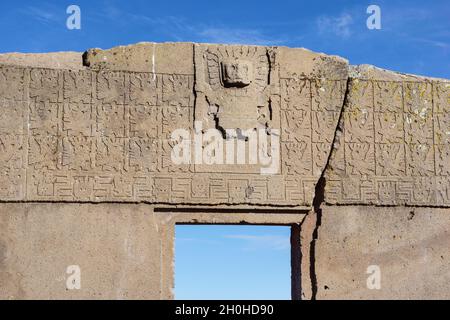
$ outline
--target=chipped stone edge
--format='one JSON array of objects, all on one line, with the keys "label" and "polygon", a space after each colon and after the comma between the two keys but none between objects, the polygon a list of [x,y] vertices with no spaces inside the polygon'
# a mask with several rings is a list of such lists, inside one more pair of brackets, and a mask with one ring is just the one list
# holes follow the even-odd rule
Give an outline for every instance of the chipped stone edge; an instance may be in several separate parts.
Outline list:
[{"label": "chipped stone edge", "polygon": [[[301,242],[300,264],[302,271],[300,277],[300,295],[299,299],[315,299],[317,292],[317,277],[315,267],[315,244],[319,236],[319,229],[321,224],[322,206],[326,204],[325,193],[326,178],[330,160],[336,152],[343,128],[343,121],[342,117],[346,104],[350,82],[354,79],[372,79],[378,75],[382,74],[384,79],[392,81],[403,81],[407,80],[428,81],[437,81],[446,83],[450,83],[450,80],[402,73],[388,70],[365,64],[361,65],[349,65],[347,60],[341,57],[326,55],[322,53],[316,53],[310,50],[303,48],[296,48],[314,53],[329,58],[333,57],[347,63],[348,71],[347,82],[338,120],[334,132],[333,142],[330,146],[326,164],[322,168],[321,174],[317,181],[311,210],[306,215],[302,221],[299,221],[300,234],[298,238]],[[0,65],[17,65],[15,66],[54,68],[61,69],[61,65],[57,60],[49,64],[44,61],[50,57],[51,59],[60,58],[60,55],[71,55],[84,56],[88,50],[83,54],[79,53],[67,52],[39,54],[26,54],[14,53],[0,54]],[[81,65],[77,65],[67,64],[68,69],[81,70],[86,68],[81,62]],[[141,42],[137,44],[154,44],[154,42]],[[125,48],[130,46],[120,46],[115,48]],[[376,204],[371,203],[366,206],[376,206]],[[38,61],[33,61],[35,57],[39,57]],[[164,42],[167,43],[181,43],[179,42]],[[183,42],[191,44],[193,42]],[[331,203],[330,205],[340,205]],[[275,46],[273,48],[279,48]]]}]

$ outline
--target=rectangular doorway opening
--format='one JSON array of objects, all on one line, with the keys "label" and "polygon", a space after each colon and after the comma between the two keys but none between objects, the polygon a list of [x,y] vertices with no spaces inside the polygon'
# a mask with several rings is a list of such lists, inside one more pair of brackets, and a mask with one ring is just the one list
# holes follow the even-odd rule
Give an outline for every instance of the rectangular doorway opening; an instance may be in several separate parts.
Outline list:
[{"label": "rectangular doorway opening", "polygon": [[293,263],[291,258],[298,259],[297,248],[293,249],[294,226],[288,225],[239,225],[227,224],[223,225],[199,224],[175,224],[175,299],[182,300],[290,300],[293,296],[294,281],[300,277],[299,263]]}]

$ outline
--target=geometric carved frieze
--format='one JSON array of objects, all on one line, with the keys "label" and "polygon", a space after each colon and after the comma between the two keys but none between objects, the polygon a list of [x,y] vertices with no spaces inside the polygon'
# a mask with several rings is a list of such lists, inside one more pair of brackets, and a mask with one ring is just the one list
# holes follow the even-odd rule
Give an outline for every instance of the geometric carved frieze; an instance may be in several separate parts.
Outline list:
[{"label": "geometric carved frieze", "polygon": [[412,80],[398,81],[351,79],[349,85],[349,92],[343,112],[343,120],[340,125],[341,133],[332,154],[329,167],[326,171],[326,202],[340,204],[414,205],[450,206],[450,122],[448,115],[450,100],[450,84],[444,81],[426,80]]},{"label": "geometric carved frieze", "polygon": [[[0,66],[0,201],[140,201],[175,204],[218,204],[284,206],[311,206],[317,182],[326,166],[325,200],[337,204],[358,204],[450,206],[450,85],[449,81],[394,75],[347,78],[347,62],[299,49],[237,45],[180,45],[187,60],[170,62],[174,55],[160,55],[149,70],[138,72],[139,68],[121,69],[118,58],[94,67],[74,70],[11,66]],[[209,129],[217,129],[225,140],[223,148],[240,143],[248,152],[242,163],[220,163],[213,165],[194,162],[180,164],[173,161],[172,153],[179,142],[173,140],[172,133],[178,129],[186,130],[192,143],[197,133],[206,134]],[[257,150],[258,156],[267,156],[274,152],[274,146],[279,143],[279,168],[269,174],[261,174],[261,166],[247,161],[251,154],[249,132],[263,131],[258,141],[267,141],[264,151]],[[200,150],[207,149],[209,144],[202,140]]]},{"label": "geometric carved frieze", "polygon": [[[327,161],[345,94],[347,78],[330,79],[311,75],[284,74],[281,78],[277,48],[242,46],[193,45],[194,73],[166,73],[95,69],[69,70],[0,66],[0,138],[1,200],[40,201],[143,201],[155,203],[186,204],[221,204],[283,206],[310,206],[313,200],[315,187]],[[191,133],[195,132],[194,120],[204,120],[203,130],[210,128],[247,130],[252,129],[264,129],[267,137],[277,135],[280,145],[280,165],[277,173],[265,175],[248,163],[219,166],[174,163],[171,156],[174,146],[171,135],[175,129],[184,129]],[[269,151],[273,140],[268,139]],[[240,139],[237,135],[229,139]]]}]

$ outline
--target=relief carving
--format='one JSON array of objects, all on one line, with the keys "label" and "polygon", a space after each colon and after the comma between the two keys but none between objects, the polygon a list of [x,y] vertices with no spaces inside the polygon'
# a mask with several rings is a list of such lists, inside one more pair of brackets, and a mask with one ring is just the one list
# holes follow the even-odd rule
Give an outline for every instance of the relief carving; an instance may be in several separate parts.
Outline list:
[{"label": "relief carving", "polygon": [[[343,102],[347,78],[321,76],[323,72],[310,73],[282,71],[283,59],[279,48],[251,46],[191,45],[194,68],[187,68],[180,72],[129,71],[111,68],[85,68],[81,70],[66,70],[0,66],[0,102],[4,111],[0,116],[0,168],[2,169],[0,199],[27,201],[145,201],[158,203],[260,205],[292,206],[310,208],[314,195],[314,189],[327,161]],[[197,132],[193,121],[202,121],[202,133],[210,129],[219,129],[226,142],[242,142],[247,152],[243,163],[227,165],[207,166],[192,164],[176,164],[171,157],[176,143],[171,138],[174,129],[185,129],[192,137]],[[263,136],[257,138],[262,148],[256,152],[260,158],[270,158],[276,150],[272,147],[279,141],[280,163],[279,170],[266,176],[249,161],[251,132],[262,130]],[[164,66],[164,70],[169,70],[171,66]]]},{"label": "relief carving", "polygon": [[[387,80],[355,79],[350,80],[348,96],[341,125],[341,134],[336,144],[327,170],[326,201],[331,203],[348,204],[356,203],[390,205],[450,205],[447,193],[448,187],[444,177],[449,176],[449,141],[450,131],[448,114],[442,111],[448,110],[449,100],[448,89],[450,85],[444,81],[420,80],[414,79]],[[350,181],[354,181],[354,196],[350,195],[347,191]]]}]

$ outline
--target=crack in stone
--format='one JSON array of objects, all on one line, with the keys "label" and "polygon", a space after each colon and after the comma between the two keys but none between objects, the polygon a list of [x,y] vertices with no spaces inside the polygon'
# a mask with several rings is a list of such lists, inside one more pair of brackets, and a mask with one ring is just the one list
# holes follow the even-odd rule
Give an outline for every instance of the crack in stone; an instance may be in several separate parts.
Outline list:
[{"label": "crack in stone", "polygon": [[347,77],[346,88],[336,127],[333,139],[326,163],[317,182],[312,205],[313,211],[308,214],[310,215],[314,215],[313,219],[315,219],[315,226],[312,235],[311,241],[309,245],[309,275],[311,283],[311,300],[316,300],[318,288],[318,284],[316,270],[316,244],[319,234],[319,230],[322,220],[322,210],[321,206],[325,201],[325,189],[326,181],[325,174],[330,162],[338,135],[342,131],[341,127],[341,123],[349,91],[350,77]]}]

